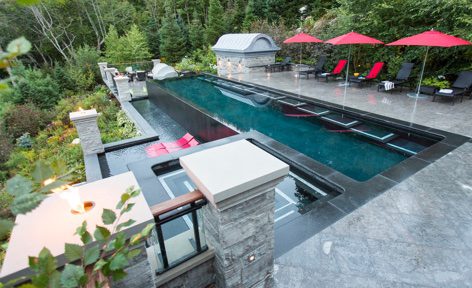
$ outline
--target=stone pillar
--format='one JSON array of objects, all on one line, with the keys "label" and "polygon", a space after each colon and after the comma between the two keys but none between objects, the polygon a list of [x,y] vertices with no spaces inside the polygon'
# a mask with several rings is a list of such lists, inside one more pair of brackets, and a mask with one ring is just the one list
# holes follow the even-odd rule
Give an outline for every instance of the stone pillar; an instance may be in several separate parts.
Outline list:
[{"label": "stone pillar", "polygon": [[103,81],[106,81],[107,78],[106,77],[105,70],[103,69],[107,68],[107,62],[99,62],[98,65],[100,69],[100,71],[102,78]]},{"label": "stone pillar", "polygon": [[75,112],[71,112],[69,115],[71,120],[75,125],[78,132],[82,149],[85,155],[100,153],[104,152],[104,146],[101,140],[101,135],[97,123],[98,112],[94,109],[89,110],[84,110]]},{"label": "stone pillar", "polygon": [[131,101],[131,96],[129,82],[129,77],[125,76],[118,76],[114,77],[118,94],[117,97],[120,103],[123,102],[127,102]]},{"label": "stone pillar", "polygon": [[180,158],[180,163],[190,177],[210,203],[203,208],[204,227],[207,238],[207,242],[215,251],[215,263],[217,287],[270,287],[273,283],[274,259],[274,228],[275,186],[289,173],[289,166],[266,152],[245,140],[235,142],[188,155]]},{"label": "stone pillar", "polygon": [[154,59],[150,60],[153,62],[153,66],[154,68],[157,64],[161,63],[161,60],[160,59]]},{"label": "stone pillar", "polygon": [[113,85],[113,79],[114,75],[113,75],[116,70],[116,68],[112,67],[107,67],[109,68],[104,68],[104,70],[106,77],[106,81],[109,85]]}]

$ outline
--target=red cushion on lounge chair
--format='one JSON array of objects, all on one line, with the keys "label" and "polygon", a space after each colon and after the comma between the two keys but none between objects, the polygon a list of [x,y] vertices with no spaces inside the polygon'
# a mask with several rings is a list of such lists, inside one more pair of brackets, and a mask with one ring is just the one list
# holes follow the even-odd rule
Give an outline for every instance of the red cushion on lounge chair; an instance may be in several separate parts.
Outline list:
[{"label": "red cushion on lounge chair", "polygon": [[[156,148],[154,149],[146,149],[147,156],[150,157],[156,157],[170,153],[164,148]],[[148,146],[147,148],[149,148]]]},{"label": "red cushion on lounge chair", "polygon": [[343,59],[339,60],[336,66],[333,70],[331,74],[340,74],[344,68],[347,63],[347,60]]},{"label": "red cushion on lounge chair", "polygon": [[186,144],[182,146],[182,148],[186,148],[193,147],[199,145],[199,142],[197,140],[193,139],[191,140]]},{"label": "red cushion on lounge chair", "polygon": [[373,79],[377,78],[377,77],[384,65],[384,62],[376,62],[371,69],[369,73],[366,77],[366,79]]}]

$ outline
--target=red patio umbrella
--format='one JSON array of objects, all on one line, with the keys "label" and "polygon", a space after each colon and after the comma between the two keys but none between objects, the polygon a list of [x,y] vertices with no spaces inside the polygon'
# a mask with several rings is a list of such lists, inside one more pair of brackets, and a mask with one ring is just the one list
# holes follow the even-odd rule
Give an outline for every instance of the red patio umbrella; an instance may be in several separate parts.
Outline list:
[{"label": "red patio umbrella", "polygon": [[[301,32],[283,41],[283,43],[287,44],[291,43],[322,43],[323,41],[315,37],[305,33]],[[300,63],[301,65],[302,51],[302,44],[300,46]]]},{"label": "red patio umbrella", "polygon": [[420,89],[423,77],[426,62],[428,53],[430,47],[450,47],[468,45],[472,45],[472,43],[463,39],[437,31],[432,30],[411,36],[403,38],[385,45],[390,46],[398,46],[402,45],[409,46],[426,46],[426,50],[425,57],[423,63],[419,81],[416,93],[409,93],[408,96],[417,98],[421,97],[420,94]]},{"label": "red patio umbrella", "polygon": [[347,85],[349,73],[349,66],[351,51],[352,44],[383,44],[383,42],[374,38],[355,32],[349,32],[349,33],[330,39],[324,42],[329,44],[338,45],[349,45],[348,60],[347,68],[346,77],[345,83],[342,85]]}]

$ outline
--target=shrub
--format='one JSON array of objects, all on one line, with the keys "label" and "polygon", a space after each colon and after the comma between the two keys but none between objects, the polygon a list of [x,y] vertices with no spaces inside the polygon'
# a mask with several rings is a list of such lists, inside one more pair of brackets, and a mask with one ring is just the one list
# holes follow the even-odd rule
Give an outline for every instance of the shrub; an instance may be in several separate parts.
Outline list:
[{"label": "shrub", "polygon": [[12,143],[11,137],[10,137],[2,131],[0,131],[0,163],[7,161],[10,154],[14,147]]},{"label": "shrub", "polygon": [[56,64],[51,72],[51,75],[55,82],[59,84],[59,88],[61,93],[66,93],[66,91],[77,91],[77,87],[75,83],[73,78],[71,78],[71,76],[66,70],[66,68],[56,63]]},{"label": "shrub", "polygon": [[23,148],[31,148],[33,144],[33,140],[28,132],[26,132],[15,141],[18,143],[16,143],[18,147]]},{"label": "shrub", "polygon": [[25,71],[23,77],[18,80],[17,85],[14,89],[13,98],[13,102],[17,104],[23,104],[31,102],[32,103],[43,109],[49,109],[54,107],[61,97],[60,94],[60,87],[50,76],[37,69],[30,70]]},{"label": "shrub", "polygon": [[439,89],[442,89],[450,87],[450,85],[449,81],[445,80],[442,80],[437,77],[430,77],[423,79],[421,86],[431,86],[435,87]]},{"label": "shrub", "polygon": [[9,135],[14,138],[18,138],[25,133],[28,133],[32,135],[36,135],[40,130],[46,126],[50,118],[47,112],[42,111],[31,104],[27,104],[23,105],[17,105],[12,107],[7,111],[5,112],[4,119],[4,131]]},{"label": "shrub", "polygon": [[184,57],[180,63],[176,64],[176,68],[181,71],[186,70],[194,71],[199,72],[204,72],[215,73],[217,72],[216,65],[216,57],[209,46],[203,49],[198,49],[194,51],[190,57]]}]

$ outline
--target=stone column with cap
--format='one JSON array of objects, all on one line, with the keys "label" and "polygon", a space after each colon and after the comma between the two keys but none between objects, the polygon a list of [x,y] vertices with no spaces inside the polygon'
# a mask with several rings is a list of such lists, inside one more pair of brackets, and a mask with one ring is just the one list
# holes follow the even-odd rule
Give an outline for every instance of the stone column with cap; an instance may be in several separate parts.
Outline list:
[{"label": "stone column with cap", "polygon": [[114,75],[113,75],[116,70],[116,68],[112,67],[106,67],[108,68],[104,68],[105,76],[106,74],[106,81],[108,84],[109,85],[113,85],[113,79]]},{"label": "stone column with cap", "polygon": [[78,132],[82,149],[85,155],[100,153],[104,152],[104,146],[101,140],[101,135],[97,123],[98,112],[94,109],[89,110],[84,110],[75,112],[71,112],[69,115],[70,119],[75,125]]},{"label": "stone column with cap", "polygon": [[118,94],[117,97],[120,103],[124,102],[128,102],[131,101],[131,97],[129,81],[129,77],[125,76],[115,76],[114,79],[115,81]]},{"label": "stone column with cap", "polygon": [[154,67],[158,64],[162,62],[161,61],[160,59],[153,59],[151,60],[153,64],[153,68]]},{"label": "stone column with cap", "polygon": [[239,141],[198,152],[180,158],[180,163],[190,177],[209,202],[203,209],[204,227],[208,243],[215,251],[215,262],[217,287],[270,287],[273,283],[274,259],[274,228],[275,186],[289,173],[289,166],[273,156],[245,140]]},{"label": "stone column with cap", "polygon": [[106,81],[106,77],[105,70],[103,69],[107,68],[107,62],[99,62],[98,64],[102,78],[103,81]]}]

